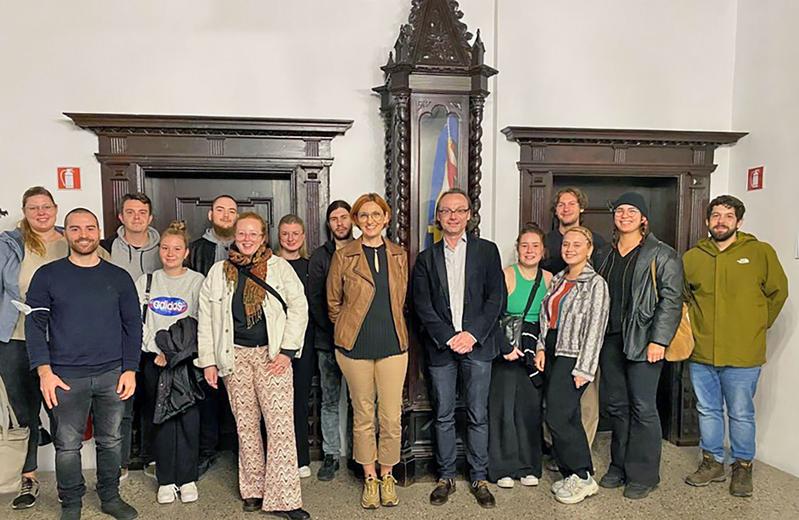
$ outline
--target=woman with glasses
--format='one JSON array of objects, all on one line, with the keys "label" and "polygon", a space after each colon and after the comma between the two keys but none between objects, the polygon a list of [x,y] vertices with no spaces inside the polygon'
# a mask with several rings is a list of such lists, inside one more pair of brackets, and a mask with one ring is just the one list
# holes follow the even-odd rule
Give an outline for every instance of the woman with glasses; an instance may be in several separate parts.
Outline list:
[{"label": "woman with glasses", "polygon": [[39,483],[36,477],[39,430],[39,414],[42,399],[37,372],[30,370],[24,330],[25,316],[12,304],[13,300],[24,302],[30,281],[38,268],[47,263],[67,256],[69,249],[61,227],[56,227],[57,207],[50,192],[43,187],[38,186],[27,189],[22,198],[23,219],[19,222],[16,229],[0,234],[0,284],[2,288],[2,299],[0,303],[0,375],[5,385],[11,406],[21,426],[31,429],[25,461],[22,468],[19,492],[12,502],[11,509],[24,509],[34,506],[39,493]]},{"label": "woman with glasses", "polygon": [[[334,339],[337,360],[348,385],[353,409],[353,456],[363,467],[365,478],[360,505],[366,509],[375,509],[381,506],[395,506],[399,503],[392,468],[400,459],[402,391],[407,367],[408,334],[403,312],[408,278],[407,256],[403,248],[383,238],[382,233],[390,221],[391,211],[384,199],[375,193],[369,193],[358,198],[352,207],[351,216],[363,235],[336,251],[332,259],[327,282],[328,313],[334,326]],[[374,419],[376,402],[380,437],[376,440]],[[376,463],[380,466],[378,475]]]},{"label": "woman with glasses", "polygon": [[610,293],[610,311],[607,331],[600,359],[602,375],[600,389],[612,427],[610,467],[598,484],[606,488],[625,487],[624,496],[629,499],[643,499],[658,485],[662,432],[657,403],[657,390],[665,352],[679,325],[682,309],[683,271],[682,262],[674,249],[656,238],[649,230],[649,217],[647,204],[641,194],[630,192],[622,195],[613,204],[614,231],[612,243],[603,248],[597,256],[598,271],[607,281]]},{"label": "woman with glasses", "polygon": [[[266,224],[260,215],[250,212],[240,214],[235,226],[234,241],[227,259],[213,264],[200,291],[198,336],[198,362],[209,385],[216,390],[218,377],[222,377],[229,396],[239,438],[239,486],[245,512],[261,510],[289,519],[307,519],[311,516],[303,510],[293,423],[293,381],[291,360],[301,356],[308,315],[303,285],[290,265],[267,247]],[[266,427],[266,461],[260,424],[263,417]]]}]

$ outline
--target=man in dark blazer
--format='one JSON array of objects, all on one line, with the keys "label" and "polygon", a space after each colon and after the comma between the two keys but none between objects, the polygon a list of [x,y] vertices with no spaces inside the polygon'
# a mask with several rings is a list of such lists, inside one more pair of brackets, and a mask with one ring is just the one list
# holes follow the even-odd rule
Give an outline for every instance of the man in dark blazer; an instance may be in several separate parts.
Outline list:
[{"label": "man in dark blazer", "polygon": [[441,476],[429,499],[432,505],[443,505],[455,490],[456,460],[455,408],[457,376],[460,369],[468,424],[466,457],[470,467],[471,490],[481,507],[493,508],[496,501],[486,485],[488,454],[488,399],[492,360],[498,355],[501,335],[497,320],[505,307],[507,297],[499,252],[494,243],[467,235],[466,228],[471,216],[470,200],[462,190],[452,189],[441,195],[436,208],[436,221],[443,233],[443,239],[419,254],[415,264],[412,282],[414,308],[422,329],[422,338],[428,355],[432,397],[435,409],[436,455]]}]

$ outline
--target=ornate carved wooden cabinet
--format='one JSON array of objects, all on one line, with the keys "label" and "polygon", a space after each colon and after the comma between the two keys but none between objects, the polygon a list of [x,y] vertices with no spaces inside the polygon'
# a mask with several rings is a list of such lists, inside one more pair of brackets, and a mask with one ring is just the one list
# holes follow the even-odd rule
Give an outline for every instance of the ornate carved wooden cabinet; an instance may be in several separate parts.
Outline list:
[{"label": "ornate carved wooden cabinet", "polygon": [[[485,51],[479,32],[470,45],[472,36],[460,20],[463,15],[455,0],[413,0],[409,22],[403,25],[387,63],[383,68],[386,83],[375,88],[381,99],[381,111],[385,124],[385,195],[394,213],[388,236],[407,249],[412,264],[419,251],[429,246],[439,237],[434,220],[434,208],[439,194],[452,186],[466,190],[473,206],[472,232],[479,235],[482,119],[488,79],[498,71],[483,63]],[[429,472],[433,458],[432,415],[424,374],[425,356],[422,347],[414,336],[416,325],[409,311],[412,340],[404,400],[402,460],[395,473],[404,485],[413,482],[415,475]]]},{"label": "ornate carved wooden cabinet", "polygon": [[[589,195],[589,206],[583,215],[583,222],[608,239],[613,225],[608,203],[625,191],[636,190],[644,196],[649,206],[650,228],[656,236],[682,253],[707,235],[705,209],[708,202],[711,173],[715,170],[714,153],[717,147],[736,143],[746,133],[682,131],[509,127],[502,130],[506,137],[520,145],[520,159],[517,164],[520,174],[520,222],[537,221],[546,231],[553,228],[552,196],[560,187],[577,186]],[[667,363],[662,373],[658,397],[658,404],[665,438],[677,444],[697,444],[699,436],[694,397],[688,373],[683,363]]]}]

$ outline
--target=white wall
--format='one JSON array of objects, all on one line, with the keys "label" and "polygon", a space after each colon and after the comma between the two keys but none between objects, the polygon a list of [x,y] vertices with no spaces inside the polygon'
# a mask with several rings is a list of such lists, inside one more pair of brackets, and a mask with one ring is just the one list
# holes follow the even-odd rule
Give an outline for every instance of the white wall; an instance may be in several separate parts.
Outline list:
[{"label": "white wall", "polygon": [[[796,144],[799,140],[799,105],[796,101],[796,94],[799,90],[799,37],[795,23],[799,18],[799,3],[789,0],[739,0],[732,127],[751,132],[731,151],[730,192],[743,200],[747,208],[743,229],[774,246],[789,280],[789,299],[780,316],[768,335],[768,361],[762,372],[757,395],[758,458],[793,474],[799,475],[799,451],[795,448],[799,429],[799,416],[796,412],[797,376],[799,372],[799,260],[795,259],[799,228],[799,219],[795,213],[799,191],[799,178],[796,174]],[[764,190],[746,192],[746,169],[765,164]]]},{"label": "white wall", "polygon": [[[498,0],[497,67],[500,71],[495,102],[499,128],[511,125],[709,130],[730,130],[735,20],[735,3],[727,0],[695,1],[618,0],[606,1],[565,0],[559,2],[520,0]],[[495,133],[498,140],[496,148],[495,236],[506,259],[510,259],[517,229],[519,181],[516,163],[519,159],[518,145]],[[727,163],[718,162],[719,167],[713,175],[711,186],[726,185]],[[726,155],[722,150],[717,159],[724,161]]]}]

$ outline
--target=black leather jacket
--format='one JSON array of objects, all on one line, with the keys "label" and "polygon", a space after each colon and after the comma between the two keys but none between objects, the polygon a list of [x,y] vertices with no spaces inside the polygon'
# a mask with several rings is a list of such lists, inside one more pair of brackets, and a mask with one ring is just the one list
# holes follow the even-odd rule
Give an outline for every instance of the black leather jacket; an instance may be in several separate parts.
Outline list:
[{"label": "black leather jacket", "polygon": [[202,237],[192,242],[190,249],[189,261],[188,265],[191,269],[200,273],[206,276],[211,267],[215,262],[216,248],[216,244]]},{"label": "black leather jacket", "polygon": [[159,424],[180,414],[204,398],[204,394],[198,382],[202,377],[200,371],[194,367],[192,360],[197,357],[197,320],[191,317],[187,317],[179,320],[166,330],[160,330],[156,333],[155,340],[156,344],[166,357],[167,365],[160,370],[153,422]]},{"label": "black leather jacket", "polygon": [[[646,361],[648,343],[655,343],[667,347],[672,340],[680,321],[682,309],[683,271],[682,261],[676,251],[650,233],[645,239],[635,265],[632,282],[632,298],[628,315],[623,318],[622,334],[624,341],[624,352],[629,361]],[[606,244],[596,255],[596,270],[607,280],[612,260],[613,244]],[[651,266],[654,260],[656,269],[657,293],[652,279]]]},{"label": "black leather jacket", "polygon": [[336,249],[335,243],[330,239],[314,251],[309,260],[308,284],[306,293],[309,307],[309,322],[313,324],[314,336],[314,345],[316,349],[333,352],[334,344],[333,338],[334,327],[329,318],[327,300],[326,283],[332,257]]}]

